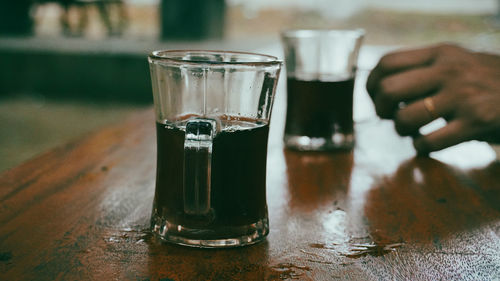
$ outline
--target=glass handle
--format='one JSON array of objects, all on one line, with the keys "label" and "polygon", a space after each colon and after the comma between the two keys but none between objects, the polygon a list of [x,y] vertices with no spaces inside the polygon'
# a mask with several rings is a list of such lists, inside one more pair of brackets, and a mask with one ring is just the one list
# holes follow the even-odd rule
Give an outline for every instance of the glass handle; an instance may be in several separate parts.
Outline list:
[{"label": "glass handle", "polygon": [[192,215],[207,215],[210,211],[211,169],[212,151],[213,139],[216,133],[216,124],[215,120],[207,119],[195,119],[187,122],[184,146],[184,188],[183,192],[184,202],[184,213]]}]

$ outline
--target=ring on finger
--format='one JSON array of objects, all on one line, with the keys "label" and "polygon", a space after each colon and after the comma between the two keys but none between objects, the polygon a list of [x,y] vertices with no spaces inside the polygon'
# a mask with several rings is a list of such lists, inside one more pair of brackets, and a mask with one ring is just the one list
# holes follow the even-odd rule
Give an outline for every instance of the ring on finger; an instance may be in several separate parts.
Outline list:
[{"label": "ring on finger", "polygon": [[433,120],[439,118],[439,115],[437,114],[433,98],[431,97],[426,97],[423,101],[424,106],[426,110],[429,114],[430,116]]}]

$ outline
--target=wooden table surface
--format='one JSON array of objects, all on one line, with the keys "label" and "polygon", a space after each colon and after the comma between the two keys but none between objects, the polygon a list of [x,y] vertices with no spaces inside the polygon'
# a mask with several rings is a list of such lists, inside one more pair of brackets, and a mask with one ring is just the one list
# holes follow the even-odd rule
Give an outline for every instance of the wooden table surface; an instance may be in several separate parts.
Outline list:
[{"label": "wooden table surface", "polygon": [[[270,221],[270,233],[265,242],[249,247],[219,250],[190,248],[161,243],[148,232],[149,220],[154,192],[156,143],[153,110],[141,111],[119,125],[101,130],[44,154],[0,175],[0,280],[290,280],[499,280],[500,273],[500,165],[490,147],[483,143],[469,143],[417,159],[410,140],[396,135],[391,122],[368,118],[356,125],[357,143],[354,151],[338,153],[298,153],[284,150],[281,143],[284,115],[283,97],[277,99],[272,123],[268,156],[267,193]],[[278,97],[285,95],[281,88]]]}]

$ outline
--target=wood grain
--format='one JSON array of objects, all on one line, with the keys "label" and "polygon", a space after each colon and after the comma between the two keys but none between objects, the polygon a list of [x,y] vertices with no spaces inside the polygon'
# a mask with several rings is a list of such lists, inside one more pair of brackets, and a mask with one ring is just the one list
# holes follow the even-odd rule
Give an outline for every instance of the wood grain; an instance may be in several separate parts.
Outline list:
[{"label": "wood grain", "polygon": [[[155,180],[155,138],[153,112],[148,110],[136,114],[117,126],[102,130],[40,156],[0,175],[0,280],[326,280],[491,280],[500,277],[500,163],[486,159],[481,166],[466,169],[430,158],[416,158],[410,141],[396,136],[390,122],[375,121],[357,125],[357,146],[352,152],[330,153],[302,153],[284,150],[281,145],[271,145],[268,155],[267,192],[271,230],[266,242],[245,248],[216,250],[196,249],[161,243],[148,232]],[[275,124],[274,130],[281,130],[283,124]],[[278,138],[271,143],[281,143]]]}]

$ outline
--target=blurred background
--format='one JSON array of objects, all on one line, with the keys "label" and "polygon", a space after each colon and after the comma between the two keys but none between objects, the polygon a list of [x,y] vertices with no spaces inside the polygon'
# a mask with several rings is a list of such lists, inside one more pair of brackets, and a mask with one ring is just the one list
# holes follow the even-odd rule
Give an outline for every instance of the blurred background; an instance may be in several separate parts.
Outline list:
[{"label": "blurred background", "polygon": [[0,172],[15,166],[36,155],[104,126],[120,122],[133,112],[151,106],[152,100],[146,55],[152,50],[185,48],[208,49],[228,49],[244,51],[266,50],[266,46],[279,46],[279,30],[294,28],[362,28],[366,30],[365,46],[415,47],[444,41],[456,43],[473,49],[500,53],[500,0],[308,0],[87,0],[0,0]]}]

